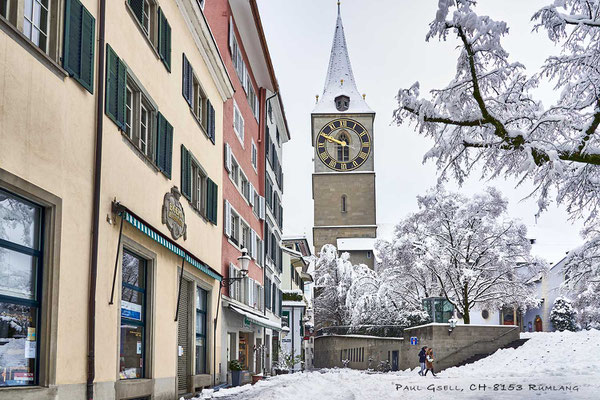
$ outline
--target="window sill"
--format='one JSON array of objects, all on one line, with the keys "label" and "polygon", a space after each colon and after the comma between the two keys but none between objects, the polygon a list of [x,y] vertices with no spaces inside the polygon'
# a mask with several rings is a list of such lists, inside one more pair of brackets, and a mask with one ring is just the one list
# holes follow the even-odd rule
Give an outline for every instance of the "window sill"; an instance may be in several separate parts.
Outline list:
[{"label": "window sill", "polygon": [[158,172],[162,173],[162,172],[156,165],[152,159],[145,154],[133,143],[132,139],[129,138],[125,132],[121,130],[122,137],[137,155],[143,161],[152,169],[156,172]]},{"label": "window sill", "polygon": [[190,107],[188,107],[193,118],[196,122],[198,125],[200,129],[208,140],[212,142],[214,146],[215,143],[210,137],[207,132],[206,129],[202,123],[200,119],[193,111]]},{"label": "window sill", "polygon": [[33,56],[58,77],[64,80],[64,78],[69,76],[69,73],[64,69],[53,59],[32,42],[21,32],[8,21],[4,17],[0,16],[0,30],[4,31]]},{"label": "window sill", "polygon": [[127,0],[125,0],[124,2],[127,10],[129,14],[134,21],[135,24],[139,30],[145,41],[150,47],[157,59],[162,61],[158,52],[158,51],[155,46],[151,39],[147,36],[142,26],[135,15],[129,4]]}]

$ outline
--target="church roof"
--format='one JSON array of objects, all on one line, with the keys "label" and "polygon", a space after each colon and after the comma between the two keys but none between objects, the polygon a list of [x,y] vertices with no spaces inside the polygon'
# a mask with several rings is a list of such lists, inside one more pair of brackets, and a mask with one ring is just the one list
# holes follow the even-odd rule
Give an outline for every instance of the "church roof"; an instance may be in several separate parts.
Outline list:
[{"label": "church roof", "polygon": [[[347,47],[341,16],[339,2],[335,31],[324,89],[323,93],[313,111],[313,113],[373,113],[357,89],[353,74]],[[341,95],[344,95],[350,98],[349,108],[345,111],[339,111],[335,105],[335,98]]]}]

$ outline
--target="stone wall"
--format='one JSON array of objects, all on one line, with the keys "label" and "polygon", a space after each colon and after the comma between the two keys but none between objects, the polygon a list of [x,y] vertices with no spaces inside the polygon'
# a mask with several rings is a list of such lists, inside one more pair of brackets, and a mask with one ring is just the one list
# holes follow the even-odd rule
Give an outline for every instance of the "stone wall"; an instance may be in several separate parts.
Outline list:
[{"label": "stone wall", "polygon": [[[356,361],[351,361],[347,366],[354,369],[367,369],[369,365],[368,360],[372,357],[371,367],[375,368],[381,360],[391,360],[390,356],[392,351],[399,351],[399,369],[415,368],[419,365],[418,353],[423,346],[432,347],[434,352],[435,366],[434,370],[438,371],[458,364],[476,354],[490,354],[505,345],[519,339],[520,335],[519,328],[515,326],[502,326],[458,325],[450,332],[450,325],[434,323],[412,328],[405,329],[403,338],[383,338],[359,335],[340,335],[322,336],[315,338],[315,368],[321,368],[342,367],[346,349],[364,349],[359,351],[359,356],[363,351],[365,356]],[[417,344],[410,344],[410,337],[417,337]]]},{"label": "stone wall", "polygon": [[370,336],[356,335],[333,335],[329,336],[323,336],[315,338],[314,344],[315,348],[314,359],[314,364],[315,368],[322,368],[343,367],[343,359],[349,359],[348,367],[355,369],[364,370],[369,369],[369,359],[371,359],[371,367],[375,369],[380,361],[389,360],[392,351],[397,351],[401,354],[403,338],[383,338]]}]

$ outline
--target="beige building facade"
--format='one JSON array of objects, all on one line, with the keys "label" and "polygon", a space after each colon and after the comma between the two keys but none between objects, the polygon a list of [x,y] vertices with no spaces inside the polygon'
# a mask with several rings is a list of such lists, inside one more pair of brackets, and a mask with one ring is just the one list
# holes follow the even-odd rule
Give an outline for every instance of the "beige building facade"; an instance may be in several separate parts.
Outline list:
[{"label": "beige building facade", "polygon": [[107,4],[86,0],[0,1],[0,326],[0,399],[77,399],[88,398],[105,399],[151,398],[170,399],[219,383],[216,357],[221,351],[217,306],[220,289],[220,252],[222,229],[223,102],[232,96],[233,88],[203,13],[202,2],[187,0],[138,1],[128,0]]}]

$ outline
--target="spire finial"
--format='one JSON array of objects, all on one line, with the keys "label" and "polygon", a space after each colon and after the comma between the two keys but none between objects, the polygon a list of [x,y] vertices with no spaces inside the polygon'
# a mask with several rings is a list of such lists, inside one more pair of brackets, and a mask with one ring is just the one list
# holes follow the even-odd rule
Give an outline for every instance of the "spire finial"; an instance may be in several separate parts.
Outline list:
[{"label": "spire finial", "polygon": [[337,1],[338,13],[340,12],[340,6],[341,2],[339,1]]}]

